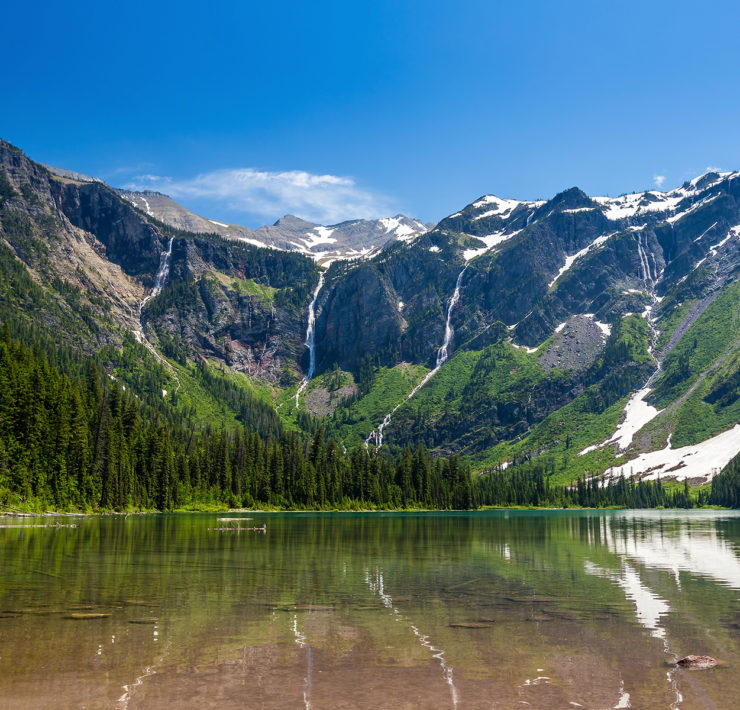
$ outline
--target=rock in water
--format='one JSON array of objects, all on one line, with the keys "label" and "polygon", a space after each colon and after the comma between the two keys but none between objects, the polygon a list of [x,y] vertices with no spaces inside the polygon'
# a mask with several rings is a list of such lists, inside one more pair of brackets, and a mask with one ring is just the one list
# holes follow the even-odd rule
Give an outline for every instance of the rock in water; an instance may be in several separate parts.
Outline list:
[{"label": "rock in water", "polygon": [[692,669],[707,669],[712,668],[718,665],[718,661],[711,657],[707,656],[687,655],[686,657],[679,659],[676,663],[683,668]]}]

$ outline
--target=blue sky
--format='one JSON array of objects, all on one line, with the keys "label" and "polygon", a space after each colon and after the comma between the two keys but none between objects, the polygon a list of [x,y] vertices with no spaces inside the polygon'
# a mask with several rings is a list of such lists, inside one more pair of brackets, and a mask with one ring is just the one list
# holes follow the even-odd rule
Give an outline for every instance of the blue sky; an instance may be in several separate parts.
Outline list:
[{"label": "blue sky", "polygon": [[7,3],[2,11],[4,60],[0,76],[0,135],[38,160],[99,176],[112,184],[159,188],[201,214],[253,226],[272,222],[287,211],[323,223],[399,212],[435,221],[486,193],[525,199],[548,197],[575,184],[591,194],[613,194],[654,187],[656,175],[666,190],[712,167],[740,170],[740,59],[737,48],[740,7],[732,2],[520,2],[382,0],[345,2],[99,2]]}]

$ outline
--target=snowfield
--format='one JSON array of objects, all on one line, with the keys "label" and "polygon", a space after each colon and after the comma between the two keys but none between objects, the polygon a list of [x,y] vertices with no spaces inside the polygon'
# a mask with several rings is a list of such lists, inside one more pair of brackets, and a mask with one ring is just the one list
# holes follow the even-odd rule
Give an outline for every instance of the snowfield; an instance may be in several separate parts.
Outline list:
[{"label": "snowfield", "polygon": [[610,468],[605,477],[605,482],[612,478],[617,478],[621,475],[640,475],[645,480],[655,480],[659,478],[673,477],[680,481],[687,479],[701,479],[709,481],[726,466],[729,462],[740,450],[740,423],[733,428],[697,444],[674,449],[670,448],[670,440],[665,449],[643,454],[619,467]]}]

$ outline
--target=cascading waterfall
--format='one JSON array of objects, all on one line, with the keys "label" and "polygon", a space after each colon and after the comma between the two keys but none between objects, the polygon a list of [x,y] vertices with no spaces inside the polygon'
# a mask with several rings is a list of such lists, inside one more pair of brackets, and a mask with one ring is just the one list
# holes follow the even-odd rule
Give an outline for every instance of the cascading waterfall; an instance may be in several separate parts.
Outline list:
[{"label": "cascading waterfall", "polygon": [[643,279],[651,291],[654,284],[653,278],[650,267],[648,256],[642,244],[641,235],[642,234],[638,233],[637,240],[638,253],[640,260]]},{"label": "cascading waterfall", "polygon": [[322,270],[319,277],[319,281],[313,295],[313,298],[309,306],[308,321],[305,344],[309,349],[309,367],[306,376],[295,394],[296,408],[299,406],[299,399],[300,395],[306,388],[313,376],[315,369],[315,325],[316,315],[315,310],[317,299],[325,280],[325,274]]},{"label": "cascading waterfall", "polygon": [[139,303],[139,332],[135,332],[138,342],[145,340],[143,324],[142,322],[143,310],[149,301],[160,294],[166,282],[168,277],[173,244],[173,238],[169,239],[167,250],[161,253],[159,267],[155,277],[155,282],[151,292]]},{"label": "cascading waterfall", "polygon": [[[154,286],[150,292],[139,304],[139,329],[133,331],[137,341],[148,349],[156,359],[172,373],[177,383],[176,393],[179,390],[181,382],[168,361],[160,355],[144,334],[143,317],[143,311],[148,302],[161,293],[162,290],[166,284],[169,274],[173,243],[174,239],[170,238],[167,248],[160,256],[160,261],[158,270],[155,276]],[[167,391],[163,389],[163,397]]]},{"label": "cascading waterfall", "polygon": [[[654,320],[653,311],[658,301],[657,297],[654,290],[655,286],[655,281],[658,276],[656,263],[656,274],[654,275],[651,270],[649,257],[652,256],[654,264],[655,260],[653,255],[648,253],[642,242],[641,233],[637,233],[637,245],[641,268],[643,281],[644,281],[653,304],[647,308],[647,322],[651,332],[653,343],[657,342],[658,334],[654,324]],[[650,377],[646,384],[646,388],[649,388],[661,372],[661,361],[652,354],[652,345],[649,345],[649,352],[656,365],[656,370]]]},{"label": "cascading waterfall", "polygon": [[451,315],[460,298],[460,289],[463,276],[468,266],[467,262],[458,276],[454,292],[449,304],[445,328],[445,334],[443,343],[438,352],[435,369],[439,369],[447,360],[449,355],[448,350],[454,331],[451,324]]},{"label": "cascading waterfall", "polygon": [[[652,305],[647,308],[647,323],[652,335],[652,343],[656,343],[658,339],[659,334],[654,324],[655,319],[652,312],[659,301],[655,293],[655,279],[659,278],[655,261],[654,255],[649,255],[642,241],[642,232],[636,235],[638,252],[643,280],[646,286],[652,301]],[[649,389],[660,374],[662,370],[662,363],[660,358],[656,357],[653,353],[653,346],[650,342],[648,345],[648,351],[654,362],[656,367],[655,371],[651,374],[642,390],[638,401],[644,401],[645,397],[649,394]],[[649,256],[652,256],[656,269],[655,277],[651,270],[650,265]]]},{"label": "cascading waterfall", "polygon": [[413,397],[439,370],[449,357],[449,347],[454,335],[454,329],[451,324],[451,315],[460,298],[460,291],[463,276],[468,267],[469,262],[466,262],[464,267],[457,277],[456,286],[448,306],[443,344],[438,351],[435,367],[429,372],[424,377],[412,390],[407,397],[395,407],[384,419],[377,429],[370,433],[364,443],[367,449],[372,441],[377,449],[381,448],[383,444],[383,432],[391,421],[393,415],[402,405]]}]

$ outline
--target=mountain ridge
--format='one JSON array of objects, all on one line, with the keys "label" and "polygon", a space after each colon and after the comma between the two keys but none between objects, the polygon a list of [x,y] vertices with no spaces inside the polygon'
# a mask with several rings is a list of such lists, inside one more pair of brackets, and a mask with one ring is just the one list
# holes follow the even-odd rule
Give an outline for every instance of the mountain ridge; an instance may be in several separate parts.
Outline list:
[{"label": "mountain ridge", "polygon": [[[407,230],[379,247],[359,249],[353,260],[326,258],[323,281],[315,259],[340,227],[350,229],[361,220],[323,227],[286,215],[269,228],[292,230],[304,253],[263,248],[261,238],[235,239],[172,226],[105,184],[52,173],[0,142],[0,227],[10,263],[27,270],[45,297],[31,310],[11,287],[1,301],[6,317],[28,319],[33,311],[64,338],[73,332],[90,351],[102,346],[127,349],[129,335],[139,329],[166,364],[158,385],[175,409],[196,385],[191,368],[212,365],[261,389],[286,427],[309,432],[320,426],[345,446],[360,446],[383,424],[381,456],[421,444],[438,455],[460,454],[478,470],[509,469],[534,461],[550,467],[557,481],[619,473],[708,481],[717,471],[708,469],[706,451],[716,448],[718,469],[740,450],[737,423],[740,419],[740,286],[740,183],[737,173],[706,173],[669,192],[649,191],[615,197],[591,197],[573,187],[545,201],[520,201],[484,195],[425,231]],[[137,386],[121,355],[109,350],[111,374]],[[159,293],[150,291],[167,252],[168,276]],[[397,217],[377,221],[383,235],[403,225]],[[307,378],[310,341],[317,370]],[[187,384],[178,394],[172,372]]]}]

